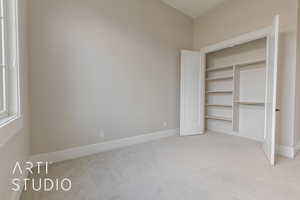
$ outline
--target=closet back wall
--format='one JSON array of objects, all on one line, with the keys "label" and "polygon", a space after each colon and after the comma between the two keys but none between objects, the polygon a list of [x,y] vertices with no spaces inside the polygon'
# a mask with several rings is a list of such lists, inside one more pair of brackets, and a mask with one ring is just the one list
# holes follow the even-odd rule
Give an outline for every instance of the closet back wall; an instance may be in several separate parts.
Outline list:
[{"label": "closet back wall", "polygon": [[279,78],[278,87],[279,89],[278,100],[281,111],[278,117],[278,143],[290,147],[295,146],[294,133],[295,89],[296,55],[297,12],[298,0],[291,0],[287,1],[279,0],[230,0],[202,15],[195,20],[194,45],[195,49],[199,49],[208,45],[212,44],[239,36],[241,34],[253,31],[271,25],[275,15],[279,14],[281,18],[280,50],[279,61]]},{"label": "closet back wall", "polygon": [[[32,150],[33,154],[57,151],[79,146],[144,134],[162,130],[178,128],[179,108],[179,49],[192,49],[193,21],[175,10],[163,4],[158,0],[41,0],[29,0],[30,70],[31,104]],[[162,125],[167,121],[167,126]],[[101,137],[104,132],[105,136]]]}]

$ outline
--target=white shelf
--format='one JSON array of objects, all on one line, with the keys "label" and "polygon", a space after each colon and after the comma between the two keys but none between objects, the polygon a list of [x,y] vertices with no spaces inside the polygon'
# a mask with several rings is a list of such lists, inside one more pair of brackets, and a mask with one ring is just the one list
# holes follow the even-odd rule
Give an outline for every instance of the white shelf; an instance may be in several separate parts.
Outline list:
[{"label": "white shelf", "polygon": [[218,90],[220,91],[217,90],[215,91],[206,91],[207,94],[216,94],[221,93],[219,94],[226,93],[231,93],[234,91],[230,90]]},{"label": "white shelf", "polygon": [[241,67],[246,66],[259,64],[264,63],[266,63],[266,59],[257,59],[259,60],[254,60],[241,63],[237,63],[236,66]]},{"label": "white shelf", "polygon": [[213,81],[226,80],[233,79],[233,76],[221,76],[217,77],[211,77],[206,79],[206,81]]},{"label": "white shelf", "polygon": [[206,68],[206,71],[209,72],[215,71],[226,70],[233,68],[233,65],[228,65],[226,66],[216,67]]},{"label": "white shelf", "polygon": [[225,107],[232,108],[232,105],[228,105],[218,104],[206,104],[207,107]]},{"label": "white shelf", "polygon": [[206,119],[218,120],[223,121],[232,122],[232,119],[227,117],[214,116],[208,115],[207,114]]},{"label": "white shelf", "polygon": [[265,106],[265,103],[263,102],[251,102],[241,101],[237,101],[239,102],[234,102],[242,105],[246,105],[261,106]]},{"label": "white shelf", "polygon": [[229,65],[217,67],[206,68],[206,72],[209,72],[223,70],[227,70],[233,68],[233,66],[242,67],[252,65],[263,63],[266,63],[266,59],[260,59],[256,60],[252,60],[245,62],[240,63],[236,63],[232,65]]}]

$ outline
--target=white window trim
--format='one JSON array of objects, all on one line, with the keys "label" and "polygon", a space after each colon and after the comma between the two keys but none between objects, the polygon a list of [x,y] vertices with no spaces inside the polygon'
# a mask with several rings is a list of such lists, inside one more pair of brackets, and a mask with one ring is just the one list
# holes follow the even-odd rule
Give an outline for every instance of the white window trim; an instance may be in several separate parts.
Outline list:
[{"label": "white window trim", "polygon": [[7,31],[7,22],[8,18],[7,11],[7,5],[5,0],[0,0],[0,8],[3,15],[2,17],[1,15],[1,22],[3,21],[4,22],[0,24],[1,30],[1,31],[5,31],[1,34],[1,47],[0,47],[2,51],[1,52],[2,63],[0,63],[0,69],[2,72],[2,80],[3,86],[1,86],[3,91],[2,92],[2,101],[3,111],[0,112],[0,119],[2,119],[6,117],[8,117],[8,104],[7,106],[8,98],[7,100],[8,93],[7,95],[8,87],[8,83],[7,78],[8,69],[6,61],[8,60],[7,55],[8,57],[7,47],[8,43],[7,41],[7,37],[9,33]]},{"label": "white window trim", "polygon": [[[9,58],[6,57],[5,59],[10,59],[11,62],[5,65],[7,71],[6,76],[14,79],[14,84],[7,83],[5,94],[6,98],[6,104],[7,108],[5,112],[0,113],[0,147],[6,144],[9,140],[12,137],[22,129],[23,125],[23,121],[21,115],[21,106],[20,83],[20,57],[19,50],[20,52],[19,45],[19,25],[18,20],[19,22],[18,7],[18,0],[6,0],[6,3],[9,3],[10,12],[10,22],[6,24],[5,35],[12,37],[10,38],[6,38],[6,41],[10,40],[11,43],[9,52],[11,57]],[[14,109],[11,109],[11,104],[12,100],[14,103]],[[8,96],[13,96],[13,100],[8,98]],[[12,92],[15,94],[8,94],[8,92]]]}]

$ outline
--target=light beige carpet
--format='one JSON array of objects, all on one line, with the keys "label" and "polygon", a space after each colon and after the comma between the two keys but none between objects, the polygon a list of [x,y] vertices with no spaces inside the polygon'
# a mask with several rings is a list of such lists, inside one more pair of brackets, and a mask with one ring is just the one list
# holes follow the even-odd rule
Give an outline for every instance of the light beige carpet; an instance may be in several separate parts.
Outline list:
[{"label": "light beige carpet", "polygon": [[75,160],[55,164],[50,167],[50,178],[69,177],[73,183],[71,192],[24,192],[21,199],[26,200],[268,200],[300,200],[300,156],[294,160],[280,158],[275,168],[270,166],[261,149],[260,144],[246,139],[219,134],[208,134],[203,136],[181,137],[172,137],[144,144],[137,145]]}]

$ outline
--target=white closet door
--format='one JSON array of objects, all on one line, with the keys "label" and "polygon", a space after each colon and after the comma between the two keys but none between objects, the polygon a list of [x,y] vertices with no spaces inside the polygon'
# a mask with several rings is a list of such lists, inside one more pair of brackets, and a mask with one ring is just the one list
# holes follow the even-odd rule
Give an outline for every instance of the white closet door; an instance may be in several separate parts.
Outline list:
[{"label": "white closet door", "polygon": [[268,62],[266,72],[266,82],[265,117],[265,139],[263,147],[267,157],[270,161],[271,165],[275,165],[275,143],[276,121],[276,107],[277,85],[277,79],[278,57],[279,35],[279,16],[276,16],[272,27],[272,31],[268,39]]},{"label": "white closet door", "polygon": [[204,101],[205,91],[204,87],[205,81],[205,68],[202,63],[202,57],[200,52],[198,52],[183,50],[181,53],[181,85],[180,120],[180,135],[182,136],[202,134],[204,133]]}]

